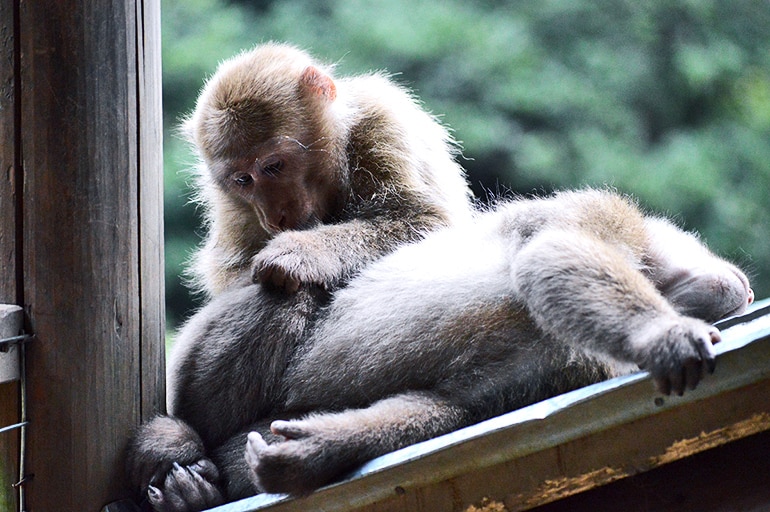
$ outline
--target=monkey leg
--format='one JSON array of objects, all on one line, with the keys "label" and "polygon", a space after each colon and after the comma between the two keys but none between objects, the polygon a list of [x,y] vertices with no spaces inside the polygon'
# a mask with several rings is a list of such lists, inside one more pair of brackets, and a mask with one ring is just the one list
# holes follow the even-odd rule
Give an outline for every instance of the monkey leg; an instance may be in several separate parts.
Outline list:
[{"label": "monkey leg", "polygon": [[603,354],[620,363],[632,363],[650,371],[659,390],[665,394],[673,392],[681,395],[686,388],[693,389],[701,379],[704,371],[713,372],[715,362],[712,344],[719,340],[719,331],[702,321],[679,314],[640,271],[641,265],[630,257],[623,247],[607,244],[583,232],[551,229],[544,231],[535,237],[512,258],[512,279],[518,294],[539,327],[556,339],[597,354]]},{"label": "monkey leg", "polygon": [[213,462],[206,457],[204,447],[200,438],[190,426],[178,419],[166,416],[160,416],[141,426],[129,443],[127,463],[129,476],[135,488],[139,489],[157,512],[191,512],[205,509],[222,503],[223,499],[216,483],[219,478],[219,473]]},{"label": "monkey leg", "polygon": [[326,295],[317,290],[303,289],[288,297],[265,291],[261,285],[251,285],[246,287],[222,293],[194,315],[179,333],[169,362],[168,409],[175,416],[183,419],[196,430],[207,447],[219,446],[235,434],[267,415],[280,399],[280,387],[284,372],[296,349],[304,343],[308,327],[326,299]]},{"label": "monkey leg", "polygon": [[646,227],[650,246],[648,259],[650,277],[657,287],[679,313],[712,322],[730,316],[742,313],[755,298],[747,277],[737,267],[713,254],[693,235],[682,231],[663,219],[646,219]]},{"label": "monkey leg", "polygon": [[253,482],[260,491],[303,495],[331,482],[370,459],[400,448],[456,429],[464,425],[465,415],[463,410],[428,392],[407,392],[378,401],[366,408],[345,410],[341,412],[313,414],[302,419],[287,421],[274,421],[271,426],[272,432],[286,439],[269,445],[259,432],[250,432],[246,446],[245,458],[251,470]]}]

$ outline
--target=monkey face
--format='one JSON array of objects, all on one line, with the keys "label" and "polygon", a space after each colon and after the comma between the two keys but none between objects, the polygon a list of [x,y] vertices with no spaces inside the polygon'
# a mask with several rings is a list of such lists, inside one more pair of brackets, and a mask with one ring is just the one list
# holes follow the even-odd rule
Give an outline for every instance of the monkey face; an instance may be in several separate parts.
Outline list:
[{"label": "monkey face", "polygon": [[210,167],[217,183],[227,194],[248,204],[255,212],[265,230],[272,234],[287,230],[297,230],[311,228],[337,214],[337,203],[344,187],[325,151],[312,149],[294,138],[278,136],[268,140],[247,157],[214,162]]}]

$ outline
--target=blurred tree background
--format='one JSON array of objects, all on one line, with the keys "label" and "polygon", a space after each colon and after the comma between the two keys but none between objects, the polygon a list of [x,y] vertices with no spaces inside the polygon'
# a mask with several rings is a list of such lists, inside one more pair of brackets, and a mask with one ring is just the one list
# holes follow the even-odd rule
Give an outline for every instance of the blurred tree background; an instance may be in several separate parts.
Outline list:
[{"label": "blurred tree background", "polygon": [[200,241],[200,224],[187,185],[194,158],[174,131],[181,117],[191,110],[203,81],[220,61],[259,42],[273,40],[293,43],[336,65],[341,75],[386,69],[400,82],[415,90],[427,108],[451,127],[462,144],[470,182],[478,197],[511,192],[531,194],[569,187],[606,184],[635,195],[647,209],[675,217],[686,229],[699,231],[712,248],[742,265],[751,275],[758,298],[770,297],[770,2],[764,0],[569,0],[475,1],[445,0],[162,0],[165,132],[166,291],[169,327],[177,326],[195,304],[179,276],[193,246]]}]

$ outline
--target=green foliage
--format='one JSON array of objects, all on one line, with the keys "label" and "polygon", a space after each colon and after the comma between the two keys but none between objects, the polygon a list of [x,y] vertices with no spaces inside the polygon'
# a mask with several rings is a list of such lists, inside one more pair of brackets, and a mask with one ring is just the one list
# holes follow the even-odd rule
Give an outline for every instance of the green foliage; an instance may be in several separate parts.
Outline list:
[{"label": "green foliage", "polygon": [[[429,110],[442,117],[463,144],[470,181],[478,194],[508,190],[524,193],[585,185],[610,185],[637,196],[649,209],[678,217],[687,228],[698,230],[715,250],[749,267],[758,297],[770,296],[770,240],[766,232],[770,222],[770,59],[770,4],[764,0],[652,0],[644,3],[622,0],[438,1],[293,0],[225,3],[218,0],[163,0],[164,101],[167,131],[191,108],[204,78],[214,70],[218,62],[240,50],[268,40],[289,41],[337,65],[342,74],[384,69],[397,74],[396,79],[414,88]],[[178,282],[179,266],[198,239],[194,207],[187,205],[184,170],[193,160],[170,131],[166,136],[167,287],[171,324],[190,306]]]}]

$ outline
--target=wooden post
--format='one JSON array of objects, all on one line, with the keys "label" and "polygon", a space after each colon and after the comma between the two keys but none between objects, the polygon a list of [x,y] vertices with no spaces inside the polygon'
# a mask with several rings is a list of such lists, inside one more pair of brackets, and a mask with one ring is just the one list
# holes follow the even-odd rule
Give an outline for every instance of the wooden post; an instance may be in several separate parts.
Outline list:
[{"label": "wooden post", "polygon": [[[0,303],[21,304],[21,288],[17,265],[21,248],[17,219],[18,195],[21,189],[18,183],[20,154],[17,143],[17,87],[18,53],[16,49],[17,39],[15,32],[15,1],[0,0]],[[12,511],[18,508],[16,491],[12,486],[18,479],[19,431],[15,430],[0,434],[0,510]],[[0,427],[17,423],[20,416],[20,386],[18,380],[0,384]]]},{"label": "wooden post", "polygon": [[[96,511],[109,502],[129,495],[123,472],[123,451],[130,428],[163,408],[163,262],[159,2],[155,0],[80,2],[0,0],[0,47],[2,63],[0,70],[0,154],[3,185],[0,190],[0,300],[24,304],[28,328],[37,336],[27,349],[28,431],[27,470],[35,476],[25,485],[27,508],[36,511]],[[13,460],[2,443],[0,460]]]}]

